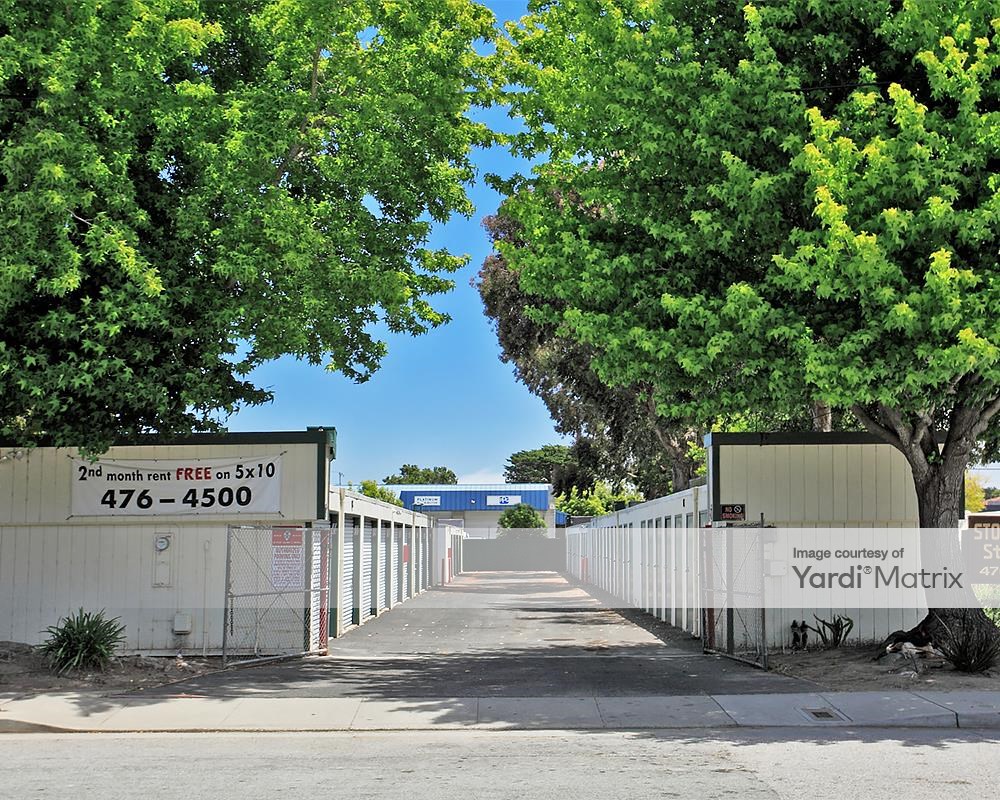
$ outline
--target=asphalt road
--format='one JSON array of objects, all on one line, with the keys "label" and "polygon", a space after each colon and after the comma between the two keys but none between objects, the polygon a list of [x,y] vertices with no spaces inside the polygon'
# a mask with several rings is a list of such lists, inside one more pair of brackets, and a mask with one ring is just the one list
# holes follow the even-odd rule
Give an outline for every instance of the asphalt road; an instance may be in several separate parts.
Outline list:
[{"label": "asphalt road", "polygon": [[858,799],[959,800],[993,797],[1000,782],[996,741],[965,731],[795,731],[698,732],[592,733],[475,732],[336,734],[0,735],[0,762],[4,766],[0,792],[2,798],[64,798],[106,800],[206,797],[215,800],[319,796],[335,798],[404,798],[408,800],[535,799],[699,798],[850,800]]},{"label": "asphalt road", "polygon": [[468,573],[449,586],[434,588],[338,639],[330,656],[217,673],[144,693],[232,696],[248,693],[270,696],[301,697],[434,698],[445,697],[597,697],[790,692],[814,690],[813,684],[761,671],[731,660],[702,654],[700,642],[644,613],[609,609],[600,600],[553,572]]}]

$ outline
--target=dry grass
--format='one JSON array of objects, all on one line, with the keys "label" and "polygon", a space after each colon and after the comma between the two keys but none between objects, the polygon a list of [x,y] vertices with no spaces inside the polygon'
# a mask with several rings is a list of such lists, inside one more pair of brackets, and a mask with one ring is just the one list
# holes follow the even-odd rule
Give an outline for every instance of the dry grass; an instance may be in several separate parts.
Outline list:
[{"label": "dry grass", "polygon": [[833,650],[812,650],[804,652],[770,654],[769,659],[773,671],[812,681],[822,688],[833,691],[856,691],[896,689],[957,690],[1000,690],[1000,670],[978,675],[958,672],[944,661],[929,659],[917,661],[922,671],[914,674],[910,660],[898,656],[889,655],[877,662],[871,659],[877,648],[871,644],[861,647],[843,647]]}]

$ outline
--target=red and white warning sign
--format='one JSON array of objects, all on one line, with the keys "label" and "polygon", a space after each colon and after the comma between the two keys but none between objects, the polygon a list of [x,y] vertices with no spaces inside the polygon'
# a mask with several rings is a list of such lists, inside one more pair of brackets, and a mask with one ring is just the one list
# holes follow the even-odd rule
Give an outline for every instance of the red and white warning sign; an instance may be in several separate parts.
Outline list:
[{"label": "red and white warning sign", "polygon": [[275,590],[282,591],[299,591],[304,589],[305,554],[303,529],[285,528],[274,528],[272,532],[272,573],[271,580]]}]

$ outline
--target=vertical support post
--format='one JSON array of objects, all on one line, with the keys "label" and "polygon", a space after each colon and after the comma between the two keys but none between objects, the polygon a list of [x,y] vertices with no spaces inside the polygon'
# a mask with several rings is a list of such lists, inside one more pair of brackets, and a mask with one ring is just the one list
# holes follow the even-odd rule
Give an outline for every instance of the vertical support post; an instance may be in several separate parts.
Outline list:
[{"label": "vertical support post", "polygon": [[353,609],[352,620],[355,625],[360,625],[363,618],[362,603],[364,579],[363,570],[363,554],[365,538],[365,518],[363,514],[359,516],[359,523],[354,532],[354,546],[353,550],[354,558],[354,579],[352,584],[353,596]]},{"label": "vertical support post", "polygon": [[333,577],[331,589],[331,595],[334,599],[331,611],[331,626],[334,637],[340,637],[344,634],[341,608],[343,601],[345,540],[345,519],[344,515],[345,499],[345,491],[342,486],[339,490],[339,506],[337,514],[337,537],[335,545],[332,549],[332,565]]},{"label": "vertical support post", "polygon": [[407,599],[413,598],[416,594],[415,577],[416,573],[415,568],[416,534],[415,515],[411,522],[409,538],[409,559],[407,563],[408,585],[408,592]]},{"label": "vertical support post", "polygon": [[378,613],[381,600],[378,590],[380,573],[380,561],[382,556],[381,549],[381,542],[382,522],[381,518],[374,519],[374,526],[372,542],[372,566],[370,596],[371,600],[370,614],[375,617]]},{"label": "vertical support post", "polygon": [[[394,521],[390,520],[387,541],[387,549],[386,566],[387,570],[386,589],[386,605],[390,609],[398,603],[398,587],[399,575],[398,562],[393,563],[393,555],[396,550],[395,544],[396,540],[396,525]],[[393,586],[392,579],[393,569],[394,565],[396,569],[397,581],[397,586]]]}]

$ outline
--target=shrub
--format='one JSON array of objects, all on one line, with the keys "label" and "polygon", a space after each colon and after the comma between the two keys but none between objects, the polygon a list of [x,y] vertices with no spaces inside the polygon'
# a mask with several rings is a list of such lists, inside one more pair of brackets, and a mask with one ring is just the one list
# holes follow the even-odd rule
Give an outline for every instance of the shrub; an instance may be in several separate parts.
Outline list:
[{"label": "shrub", "polygon": [[61,674],[72,670],[95,669],[105,669],[119,644],[124,640],[125,625],[119,622],[119,618],[107,619],[103,610],[98,612],[86,612],[82,608],[77,612],[61,619],[58,624],[47,629],[49,639],[40,646],[40,651],[47,659],[51,668]]},{"label": "shrub", "polygon": [[819,627],[807,626],[819,635],[824,649],[834,649],[840,647],[847,639],[854,627],[854,621],[849,616],[835,615],[833,619],[829,621],[821,619],[814,614],[815,619]]},{"label": "shrub", "polygon": [[[522,503],[503,511],[498,521],[498,527],[505,530],[498,534],[498,538],[505,535],[505,531],[537,530],[541,532],[547,528],[544,518],[530,505]],[[543,532],[536,535],[544,535]]]},{"label": "shrub", "polygon": [[946,659],[959,671],[971,673],[979,673],[984,672],[995,666],[1000,655],[1000,637],[995,630],[980,624],[976,617],[976,609],[962,609],[948,615],[948,622],[939,617],[941,632],[937,638],[936,644]]}]

